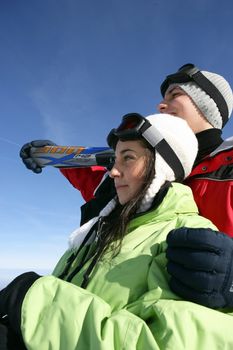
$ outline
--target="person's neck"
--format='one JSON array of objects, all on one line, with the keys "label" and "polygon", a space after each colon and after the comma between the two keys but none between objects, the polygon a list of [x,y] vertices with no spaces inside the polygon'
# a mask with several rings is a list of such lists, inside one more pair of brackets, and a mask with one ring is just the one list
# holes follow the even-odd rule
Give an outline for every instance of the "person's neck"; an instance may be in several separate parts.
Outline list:
[{"label": "person's neck", "polygon": [[198,152],[194,165],[195,166],[202,161],[204,157],[205,157],[215,150],[223,141],[222,136],[221,138],[222,132],[222,130],[214,128],[212,128],[200,132],[196,134],[196,135],[198,142]]}]

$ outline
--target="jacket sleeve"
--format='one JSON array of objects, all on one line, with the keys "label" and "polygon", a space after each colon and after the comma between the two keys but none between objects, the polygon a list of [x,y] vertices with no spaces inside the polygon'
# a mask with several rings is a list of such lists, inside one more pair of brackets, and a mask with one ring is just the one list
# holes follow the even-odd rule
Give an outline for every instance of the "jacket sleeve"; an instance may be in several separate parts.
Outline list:
[{"label": "jacket sleeve", "polygon": [[150,290],[135,302],[124,309],[117,311],[112,311],[110,305],[100,298],[86,290],[52,276],[39,278],[28,291],[22,305],[21,318],[21,332],[27,349],[37,350],[46,349],[73,350],[108,350],[175,349],[184,350],[209,349],[216,350],[224,348],[233,348],[232,330],[233,326],[233,315],[206,308],[197,304],[188,302],[182,300],[169,290],[164,272],[165,253],[161,252],[154,260],[148,276],[148,282]]},{"label": "jacket sleeve", "polygon": [[81,168],[74,168],[60,169],[61,172],[76,189],[80,191],[82,196],[86,202],[87,202],[93,198],[95,190],[98,186],[107,170],[106,168],[99,166],[91,166],[93,167]]},{"label": "jacket sleeve", "polygon": [[27,293],[22,305],[21,318],[21,329],[23,338],[27,349],[39,350],[44,349],[49,349],[72,350],[76,349],[89,350],[119,350],[124,349],[128,350],[141,349],[159,349],[157,344],[149,328],[144,321],[126,310],[121,310],[116,312],[112,312],[111,308],[107,303],[97,296],[81,288],[52,276],[47,276],[38,279],[32,286]]}]

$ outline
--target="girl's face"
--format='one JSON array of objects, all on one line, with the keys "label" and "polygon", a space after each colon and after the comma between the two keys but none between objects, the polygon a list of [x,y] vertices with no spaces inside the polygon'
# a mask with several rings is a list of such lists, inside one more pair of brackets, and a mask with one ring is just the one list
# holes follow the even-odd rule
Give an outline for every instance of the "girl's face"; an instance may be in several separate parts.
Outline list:
[{"label": "girl's face", "polygon": [[113,167],[111,170],[110,175],[114,180],[116,190],[120,204],[124,204],[133,199],[143,186],[145,177],[145,170],[146,160],[148,149],[142,146],[141,142],[137,140],[133,141],[125,141],[123,142],[119,140],[116,147],[115,154],[115,162]]},{"label": "girl's face", "polygon": [[195,133],[211,128],[212,126],[205,118],[201,112],[191,99],[180,87],[176,86],[171,86],[167,91],[163,99],[158,106],[158,111],[161,113],[165,113],[179,117],[185,120],[193,131]]}]

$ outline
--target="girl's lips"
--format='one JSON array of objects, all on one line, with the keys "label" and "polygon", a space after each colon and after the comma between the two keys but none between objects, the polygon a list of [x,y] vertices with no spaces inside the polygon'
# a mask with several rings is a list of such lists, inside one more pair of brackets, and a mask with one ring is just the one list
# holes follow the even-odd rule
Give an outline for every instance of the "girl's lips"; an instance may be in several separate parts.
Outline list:
[{"label": "girl's lips", "polygon": [[116,190],[122,189],[128,186],[126,185],[117,185],[116,188]]}]

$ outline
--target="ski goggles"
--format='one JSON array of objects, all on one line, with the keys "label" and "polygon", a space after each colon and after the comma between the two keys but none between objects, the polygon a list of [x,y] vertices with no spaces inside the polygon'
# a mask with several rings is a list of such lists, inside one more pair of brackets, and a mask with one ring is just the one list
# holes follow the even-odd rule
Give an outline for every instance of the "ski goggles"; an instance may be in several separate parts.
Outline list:
[{"label": "ski goggles", "polygon": [[184,170],[182,164],[176,154],[160,132],[156,127],[149,122],[149,120],[137,113],[130,113],[123,116],[121,124],[118,127],[111,130],[107,138],[107,142],[110,147],[115,149],[116,145],[119,140],[122,141],[136,140],[142,138],[144,138],[154,150],[156,150],[166,162],[172,169],[175,175],[176,181],[182,181],[185,176]]},{"label": "ski goggles", "polygon": [[161,85],[160,89],[163,98],[169,86],[169,85],[177,83],[180,84],[190,82],[194,82],[213,99],[217,106],[219,110],[222,117],[223,123],[223,127],[228,120],[228,113],[229,115],[228,107],[224,98],[218,89],[212,83],[195,65],[191,64],[186,64],[180,67],[176,73],[168,75]]}]

